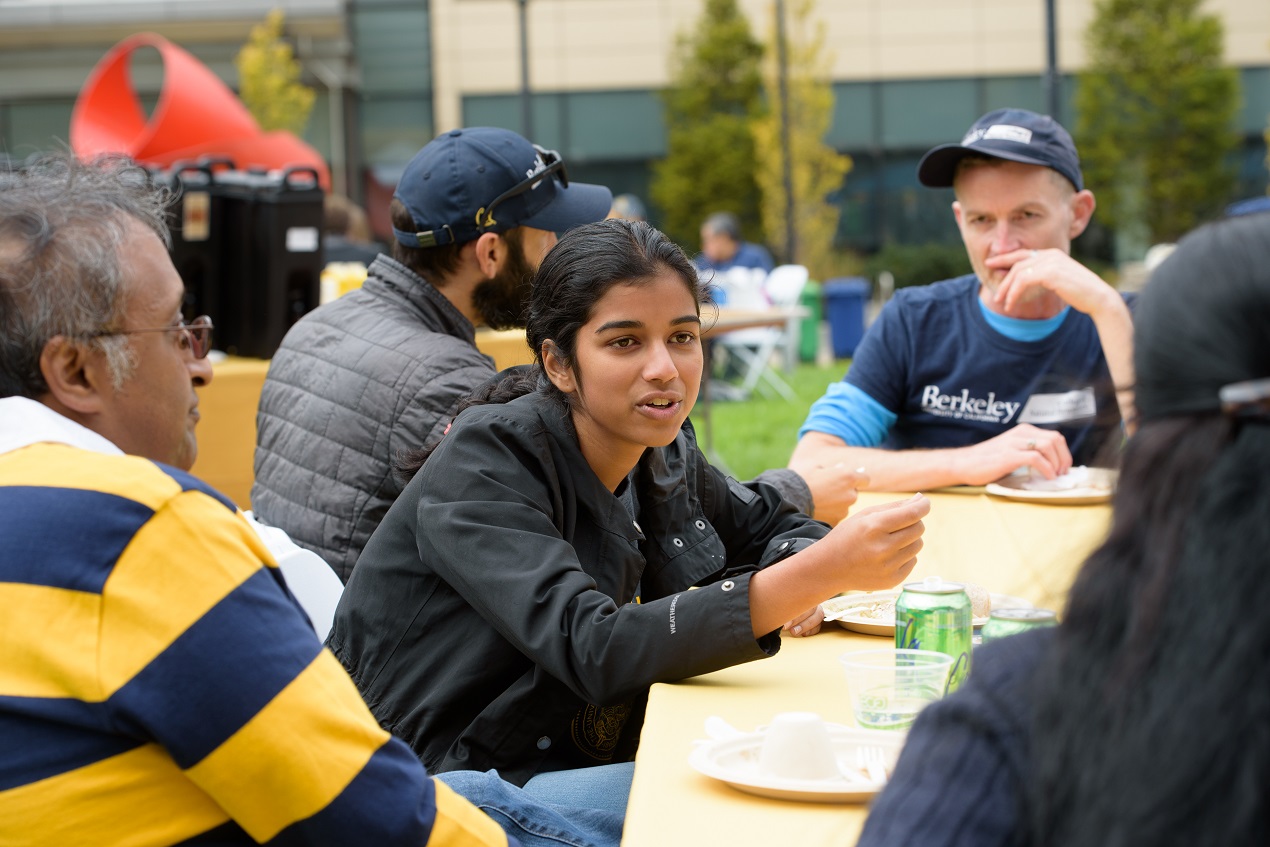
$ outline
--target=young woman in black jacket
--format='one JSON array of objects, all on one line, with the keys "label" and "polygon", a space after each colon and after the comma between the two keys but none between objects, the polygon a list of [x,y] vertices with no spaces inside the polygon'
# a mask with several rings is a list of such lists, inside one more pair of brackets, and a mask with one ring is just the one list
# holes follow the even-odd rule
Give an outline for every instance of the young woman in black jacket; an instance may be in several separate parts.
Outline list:
[{"label": "young woman in black jacket", "polygon": [[573,229],[549,254],[536,275],[528,316],[528,338],[538,360],[531,370],[508,374],[456,417],[370,540],[343,595],[329,642],[384,725],[411,744],[432,772],[491,768],[534,791],[547,783],[583,789],[582,801],[624,808],[631,766],[618,764],[616,788],[594,767],[632,761],[649,686],[772,655],[778,650],[782,625],[793,635],[813,635],[822,621],[818,603],[846,589],[878,589],[896,585],[914,566],[929,502],[920,496],[856,514],[832,529],[795,510],[767,485],[737,483],[709,465],[697,447],[688,415],[696,399],[703,372],[701,293],[697,274],[680,249],[646,223],[610,220]]}]

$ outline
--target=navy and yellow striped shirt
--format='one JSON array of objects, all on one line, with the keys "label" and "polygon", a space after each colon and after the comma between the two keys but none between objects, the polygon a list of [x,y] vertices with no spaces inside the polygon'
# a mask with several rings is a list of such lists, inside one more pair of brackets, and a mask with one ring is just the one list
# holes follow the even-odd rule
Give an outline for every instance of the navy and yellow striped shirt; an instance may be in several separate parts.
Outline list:
[{"label": "navy and yellow striped shirt", "polygon": [[507,838],[495,823],[427,774],[409,748],[379,727],[341,666],[321,645],[288,592],[267,549],[232,503],[188,474],[136,457],[105,455],[61,444],[38,444],[0,454],[0,845],[174,845],[196,840],[200,843],[507,845]]}]

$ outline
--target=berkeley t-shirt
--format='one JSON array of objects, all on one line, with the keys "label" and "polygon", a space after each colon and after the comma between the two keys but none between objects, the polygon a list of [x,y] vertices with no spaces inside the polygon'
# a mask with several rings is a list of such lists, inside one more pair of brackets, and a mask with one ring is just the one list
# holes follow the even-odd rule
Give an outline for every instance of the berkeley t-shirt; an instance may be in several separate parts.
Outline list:
[{"label": "berkeley t-shirt", "polygon": [[[828,395],[814,405],[803,428],[839,436],[852,446],[879,446],[890,449],[961,447],[981,442],[1024,422],[1062,432],[1077,464],[1091,464],[1109,440],[1119,441],[1120,418],[1109,373],[1095,326],[1088,316],[1068,308],[1055,328],[1034,341],[1011,338],[991,326],[979,303],[979,281],[973,274],[927,286],[902,289],[892,298],[861,342],[843,384],[831,386]],[[841,401],[859,393],[877,404],[862,420],[842,420]]]}]

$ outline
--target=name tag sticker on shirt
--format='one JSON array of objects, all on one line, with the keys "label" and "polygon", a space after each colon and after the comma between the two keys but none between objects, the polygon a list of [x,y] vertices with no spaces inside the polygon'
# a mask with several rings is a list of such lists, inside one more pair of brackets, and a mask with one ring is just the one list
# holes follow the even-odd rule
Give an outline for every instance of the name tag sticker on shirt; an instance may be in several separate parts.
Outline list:
[{"label": "name tag sticker on shirt", "polygon": [[1096,412],[1096,402],[1093,387],[1085,388],[1057,394],[1034,394],[1027,401],[1018,417],[1018,422],[1036,424],[1057,424],[1086,419],[1094,417]]}]

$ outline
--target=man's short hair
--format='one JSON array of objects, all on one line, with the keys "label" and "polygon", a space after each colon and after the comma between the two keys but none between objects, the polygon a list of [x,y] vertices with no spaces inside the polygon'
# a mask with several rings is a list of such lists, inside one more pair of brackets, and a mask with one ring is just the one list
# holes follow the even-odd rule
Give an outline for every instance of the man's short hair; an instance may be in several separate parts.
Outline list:
[{"label": "man's short hair", "polygon": [[707,231],[714,234],[723,235],[734,241],[741,242],[741,229],[740,222],[737,216],[730,212],[717,212],[708,216],[702,226]]},{"label": "man's short hair", "polygon": [[40,359],[47,342],[60,335],[102,350],[115,386],[122,386],[134,367],[126,337],[95,335],[120,321],[124,306],[124,280],[119,260],[130,217],[148,228],[170,247],[165,215],[172,194],[152,181],[149,173],[128,159],[106,158],[85,164],[66,154],[54,154],[31,161],[0,178],[0,395],[37,399],[50,389],[40,370]]},{"label": "man's short hair", "polygon": [[[461,262],[461,254],[464,244],[449,244],[428,248],[416,248],[408,247],[395,240],[391,246],[393,258],[438,289],[445,287],[445,277],[457,271]],[[515,250],[520,251],[523,258],[523,227],[517,227],[497,234]],[[391,204],[390,211],[394,226],[410,220],[410,214],[398,200],[394,199]]]},{"label": "man's short hair", "polygon": [[[458,270],[461,260],[462,243],[452,243],[428,248],[410,247],[395,239],[391,245],[391,252],[394,259],[437,288],[442,287],[447,276]],[[413,219],[410,213],[399,199],[394,198],[390,205],[390,215],[392,227],[403,230],[413,226]]]}]

